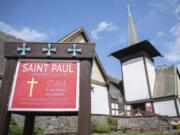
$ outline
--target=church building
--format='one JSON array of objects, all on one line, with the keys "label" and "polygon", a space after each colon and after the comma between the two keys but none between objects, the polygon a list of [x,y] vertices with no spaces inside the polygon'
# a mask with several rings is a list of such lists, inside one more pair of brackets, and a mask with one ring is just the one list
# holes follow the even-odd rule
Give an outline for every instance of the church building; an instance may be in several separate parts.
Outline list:
[{"label": "church building", "polygon": [[139,41],[137,37],[136,32],[131,13],[128,6],[128,11],[129,17],[128,15],[129,31],[129,43],[128,47],[124,48],[112,53],[111,55],[118,59],[121,63],[122,79],[125,100],[124,105],[126,110],[135,110],[139,109],[144,111],[167,116],[174,117],[180,116],[180,75],[178,70],[175,65],[167,66],[155,67],[154,62],[154,57],[162,57],[162,55],[152,44],[149,40]]},{"label": "church building", "polygon": [[[110,54],[119,60],[120,60],[121,64],[122,78],[118,79],[108,75],[104,69],[102,64],[96,52],[93,62],[91,78],[91,114],[97,118],[101,116],[105,117],[112,116],[124,117],[124,112],[129,111],[129,113],[125,115],[132,116],[131,112],[134,110],[140,110],[154,114],[172,117],[180,117],[180,73],[175,65],[157,67],[154,65],[155,57],[161,57],[162,55],[152,44],[149,40],[145,40],[141,41],[138,40],[134,24],[131,13],[128,7],[129,37],[129,45],[125,48],[123,48],[117,51]],[[71,32],[56,42],[63,43],[91,43],[90,39],[84,28],[80,27]],[[3,51],[4,42],[16,41],[21,42],[27,42],[22,39],[19,39],[7,33],[0,32],[0,62],[1,60],[0,69],[0,88],[6,62]],[[55,122],[58,118],[63,117],[64,123],[60,119],[62,127],[65,122],[66,123],[74,123],[71,121],[77,119],[68,117],[59,116],[57,117],[52,117],[49,119],[43,119],[40,121]],[[66,130],[70,131],[69,126]],[[73,128],[73,132],[77,128]],[[47,129],[47,133],[51,130]]]}]

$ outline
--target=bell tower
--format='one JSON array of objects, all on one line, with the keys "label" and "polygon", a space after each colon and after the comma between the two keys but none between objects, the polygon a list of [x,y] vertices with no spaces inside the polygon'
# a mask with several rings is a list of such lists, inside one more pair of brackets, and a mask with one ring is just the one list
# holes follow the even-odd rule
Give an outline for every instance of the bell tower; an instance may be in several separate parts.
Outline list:
[{"label": "bell tower", "polygon": [[114,52],[110,54],[119,60],[120,60],[121,64],[122,77],[124,89],[125,97],[127,104],[144,103],[152,104],[150,99],[152,98],[153,94],[154,87],[156,75],[154,64],[154,57],[161,56],[160,52],[152,45],[150,41],[146,40],[142,41],[138,41],[138,40],[132,16],[129,5],[128,6],[128,18],[129,38],[128,47],[119,50],[115,52]]}]

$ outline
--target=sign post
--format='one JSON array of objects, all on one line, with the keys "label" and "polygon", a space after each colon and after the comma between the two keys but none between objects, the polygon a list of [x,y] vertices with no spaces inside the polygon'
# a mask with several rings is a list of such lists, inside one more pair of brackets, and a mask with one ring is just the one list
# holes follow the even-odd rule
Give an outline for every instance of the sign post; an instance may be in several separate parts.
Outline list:
[{"label": "sign post", "polygon": [[88,44],[56,43],[31,43],[9,42],[5,44],[5,56],[7,59],[7,63],[5,72],[2,84],[0,108],[0,118],[1,122],[0,127],[0,135],[6,135],[8,131],[9,124],[11,113],[15,113],[25,115],[24,135],[32,135],[35,120],[35,116],[44,116],[49,115],[62,116],[77,115],[79,116],[78,127],[78,135],[90,135],[91,131],[91,97],[90,93],[91,87],[91,75],[92,61],[94,57],[94,44]]}]

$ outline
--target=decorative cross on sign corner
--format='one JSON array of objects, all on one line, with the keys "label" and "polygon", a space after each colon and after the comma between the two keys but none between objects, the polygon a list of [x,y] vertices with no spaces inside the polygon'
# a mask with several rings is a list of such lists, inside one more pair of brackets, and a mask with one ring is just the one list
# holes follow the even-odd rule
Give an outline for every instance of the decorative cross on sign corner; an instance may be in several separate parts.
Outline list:
[{"label": "decorative cross on sign corner", "polygon": [[72,48],[68,48],[67,52],[68,50],[68,53],[73,53],[72,56],[75,57],[76,57],[76,53],[81,53],[81,49],[76,49],[76,44],[73,44],[73,48],[71,49]]},{"label": "decorative cross on sign corner", "polygon": [[32,97],[33,90],[34,84],[37,84],[38,82],[37,80],[36,82],[33,76],[32,79],[29,81],[27,81],[28,85],[29,83],[30,85],[29,97]]},{"label": "decorative cross on sign corner", "polygon": [[29,48],[26,48],[26,45],[28,44],[24,43],[23,42],[23,47],[22,48],[18,47],[17,48],[17,52],[21,52],[22,53],[19,55],[24,56],[26,55],[26,52],[30,52],[31,50],[30,46]]},{"label": "decorative cross on sign corner", "polygon": [[46,56],[47,54],[47,56],[51,56],[51,52],[56,53],[56,48],[51,48],[52,46],[52,44],[48,44],[48,48],[42,48],[42,52],[47,52]]}]

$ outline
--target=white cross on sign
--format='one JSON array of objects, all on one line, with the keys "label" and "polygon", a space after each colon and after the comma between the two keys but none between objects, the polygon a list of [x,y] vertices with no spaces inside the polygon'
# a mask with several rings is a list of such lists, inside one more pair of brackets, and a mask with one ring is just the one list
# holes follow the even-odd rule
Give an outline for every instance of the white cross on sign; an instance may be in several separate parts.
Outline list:
[{"label": "white cross on sign", "polygon": [[81,49],[77,49],[76,46],[76,44],[73,44],[73,48],[71,49],[72,48],[68,48],[67,52],[68,50],[68,53],[73,53],[72,56],[75,57],[76,55],[76,53],[81,53]]},{"label": "white cross on sign", "polygon": [[17,50],[17,52],[21,52],[21,56],[25,56],[26,54],[26,52],[30,52],[31,50],[30,46],[29,48],[26,48],[26,43],[23,43],[23,47],[22,48],[18,47]]},{"label": "white cross on sign", "polygon": [[37,80],[36,82],[33,76],[30,82],[29,80],[27,83],[30,84],[30,88],[29,97],[32,97],[32,95],[34,84],[37,84],[38,82]]},{"label": "white cross on sign", "polygon": [[56,53],[56,48],[51,48],[52,46],[52,44],[48,44],[48,48],[42,48],[43,53],[44,52],[47,52],[46,56],[47,54],[47,56],[51,56],[51,52]]}]

